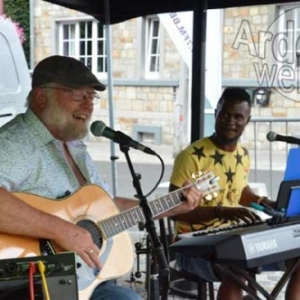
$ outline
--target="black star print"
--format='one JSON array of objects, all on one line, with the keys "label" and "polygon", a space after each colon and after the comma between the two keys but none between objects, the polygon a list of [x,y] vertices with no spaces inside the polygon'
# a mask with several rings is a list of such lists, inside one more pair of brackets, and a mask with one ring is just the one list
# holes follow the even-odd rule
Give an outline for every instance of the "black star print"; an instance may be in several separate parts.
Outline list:
[{"label": "black star print", "polygon": [[227,178],[227,182],[231,182],[232,183],[233,182],[233,178],[235,174],[235,173],[232,172],[231,169],[230,167],[228,172],[224,172],[224,174],[225,174]]},{"label": "black star print", "polygon": [[244,156],[249,156],[249,154],[248,150],[244,147],[241,148],[244,150]]},{"label": "black star print", "polygon": [[237,152],[236,156],[235,154],[236,160],[236,166],[239,164],[243,165],[242,162],[242,157],[244,157]]},{"label": "black star print", "polygon": [[220,165],[223,165],[222,158],[226,155],[221,154],[216,150],[214,155],[209,156],[214,159],[214,164],[215,166],[218,162]]},{"label": "black star print", "polygon": [[201,157],[206,157],[206,154],[205,156],[203,149],[204,151],[204,147],[199,148],[193,147],[195,151],[191,154],[194,155],[196,155],[197,156],[199,161],[200,161]]}]

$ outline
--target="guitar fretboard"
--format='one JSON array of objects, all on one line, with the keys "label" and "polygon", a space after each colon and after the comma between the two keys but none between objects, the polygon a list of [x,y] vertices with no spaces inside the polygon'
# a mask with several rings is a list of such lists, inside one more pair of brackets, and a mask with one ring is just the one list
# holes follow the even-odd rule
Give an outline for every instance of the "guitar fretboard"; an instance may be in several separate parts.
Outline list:
[{"label": "guitar fretboard", "polygon": [[[100,222],[98,222],[98,226],[102,231],[106,238],[109,238],[136,225],[141,222],[145,221],[144,215],[142,209],[138,206],[131,209],[125,211],[110,218],[104,220]],[[183,187],[170,193],[166,195],[151,201],[149,204],[152,216],[155,217],[160,214],[169,210],[181,204],[182,193]],[[219,189],[216,178],[212,172],[208,172],[195,179],[194,185],[197,189],[201,190],[205,195],[213,192]]]},{"label": "guitar fretboard", "polygon": [[[134,226],[141,222],[145,221],[144,215],[142,209],[138,206],[131,209],[125,211],[117,215],[102,221],[98,223],[98,226],[101,227],[106,237],[109,238]],[[154,217],[162,213],[167,211],[181,203],[181,198],[182,190],[176,190],[164,196],[149,202],[149,206],[153,217]]]}]

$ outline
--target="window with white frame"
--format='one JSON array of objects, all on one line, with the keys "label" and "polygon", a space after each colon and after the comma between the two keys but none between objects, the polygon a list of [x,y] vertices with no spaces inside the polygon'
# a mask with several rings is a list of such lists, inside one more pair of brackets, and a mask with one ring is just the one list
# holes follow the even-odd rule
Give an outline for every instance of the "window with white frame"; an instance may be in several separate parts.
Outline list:
[{"label": "window with white frame", "polygon": [[160,22],[158,18],[156,16],[155,18],[151,17],[147,17],[146,20],[145,32],[146,31],[145,37],[146,41],[145,54],[145,77],[148,78],[158,78],[160,69]]},{"label": "window with white frame", "polygon": [[296,69],[300,69],[300,6],[284,5],[280,7],[279,16],[279,34],[283,35],[278,46],[278,53],[277,57],[282,65],[288,65]]},{"label": "window with white frame", "polygon": [[66,21],[58,23],[59,29],[59,54],[76,58],[83,62],[86,66],[90,68],[93,73],[101,74],[107,72],[107,64],[105,26],[100,24],[97,20],[77,20],[75,21]]}]

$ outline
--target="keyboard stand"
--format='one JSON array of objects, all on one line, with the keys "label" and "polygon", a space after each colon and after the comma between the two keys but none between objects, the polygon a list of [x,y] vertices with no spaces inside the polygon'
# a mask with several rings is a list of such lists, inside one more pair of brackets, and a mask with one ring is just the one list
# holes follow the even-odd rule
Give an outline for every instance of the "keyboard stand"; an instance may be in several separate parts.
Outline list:
[{"label": "keyboard stand", "polygon": [[[223,276],[229,276],[235,283],[252,297],[252,299],[259,300],[263,299],[256,294],[259,292],[266,298],[262,298],[264,299],[273,300],[277,299],[278,295],[299,264],[300,262],[300,258],[294,258],[293,261],[283,274],[282,276],[273,289],[271,293],[268,293],[260,284],[256,282],[255,277],[253,277],[250,272],[245,270],[237,267],[221,265],[219,264],[214,264],[215,269]],[[247,284],[239,278],[241,277],[245,278],[248,282]]]},{"label": "keyboard stand", "polygon": [[273,294],[274,299],[276,298],[288,280],[299,265],[300,261],[300,259],[298,256],[297,258],[291,259],[293,263],[290,264],[290,265],[284,273],[274,288],[271,293],[272,296]]},{"label": "keyboard stand", "polygon": [[[227,276],[231,278],[236,284],[250,295],[251,295],[253,299],[257,300],[261,300],[261,298],[257,296],[257,291],[258,291],[266,297],[266,299],[274,300],[273,299],[264,288],[260,286],[248,272],[242,269],[230,266],[226,266],[217,264],[214,264],[214,268],[223,276]],[[249,284],[247,284],[242,280],[239,278],[242,277],[246,279],[247,280]]]}]

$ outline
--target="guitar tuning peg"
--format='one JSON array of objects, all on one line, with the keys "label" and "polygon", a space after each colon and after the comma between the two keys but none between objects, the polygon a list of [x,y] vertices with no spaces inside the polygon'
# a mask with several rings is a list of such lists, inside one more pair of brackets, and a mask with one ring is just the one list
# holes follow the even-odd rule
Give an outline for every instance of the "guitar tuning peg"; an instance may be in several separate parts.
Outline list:
[{"label": "guitar tuning peg", "polygon": [[192,179],[195,180],[203,175],[204,173],[200,171],[198,171],[193,173],[192,174]]},{"label": "guitar tuning peg", "polygon": [[211,201],[213,198],[211,194],[209,194],[204,197],[205,201]]},{"label": "guitar tuning peg", "polygon": [[214,198],[217,198],[218,194],[217,192],[213,192],[212,195]]},{"label": "guitar tuning peg", "polygon": [[215,177],[210,180],[210,184],[214,184],[220,180],[220,178],[221,177],[217,176]]}]

